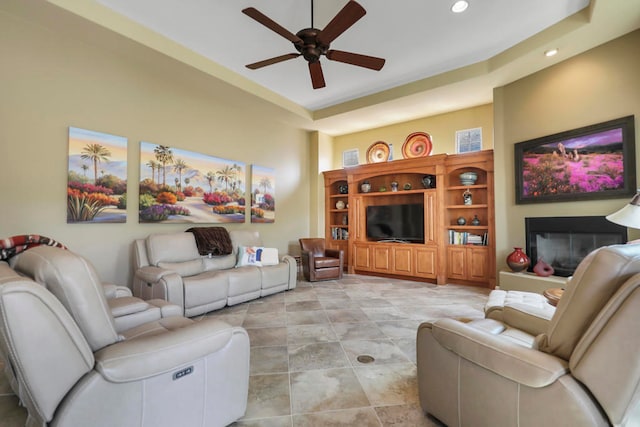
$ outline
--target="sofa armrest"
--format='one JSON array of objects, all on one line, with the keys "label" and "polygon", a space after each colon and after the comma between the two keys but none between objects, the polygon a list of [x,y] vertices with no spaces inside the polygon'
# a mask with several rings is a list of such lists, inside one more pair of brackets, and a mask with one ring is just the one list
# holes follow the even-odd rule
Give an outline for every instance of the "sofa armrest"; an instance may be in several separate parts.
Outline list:
[{"label": "sofa armrest", "polygon": [[173,274],[178,275],[174,271],[153,266],[146,266],[138,269],[135,273],[135,277],[147,283],[153,283],[157,282],[165,276]]},{"label": "sofa armrest", "polygon": [[530,334],[536,336],[547,331],[549,326],[549,322],[555,310],[549,304],[550,309],[545,309],[524,304],[516,303],[511,303],[504,306],[502,315],[504,323],[514,328],[521,330]]},{"label": "sofa armrest", "polygon": [[288,287],[289,290],[295,288],[297,284],[297,278],[298,266],[296,260],[292,256],[288,255],[282,255],[280,262],[287,264],[289,274]]},{"label": "sofa armrest", "polygon": [[[184,294],[182,277],[172,271],[153,266],[147,266],[138,269],[135,273],[135,279],[139,280],[151,288],[149,292],[144,292],[145,299],[160,298],[168,301],[173,304],[177,305],[182,308],[184,307]],[[140,290],[136,287],[136,295],[141,296]]]},{"label": "sofa armrest", "polygon": [[183,328],[157,335],[153,335],[124,341],[105,347],[94,354],[96,362],[96,368],[107,381],[118,383],[136,381],[167,373],[184,367],[190,363],[223,349],[236,336],[246,340],[249,346],[248,335],[244,329],[230,326],[226,323],[211,319],[195,322]]},{"label": "sofa armrest", "polygon": [[113,283],[104,282],[102,283],[105,295],[107,299],[123,297],[130,297],[133,295],[131,290],[125,286],[113,284]]},{"label": "sofa armrest", "polygon": [[520,384],[536,388],[547,386],[569,372],[568,363],[556,357],[543,352],[522,346],[495,336],[453,319],[441,319],[432,324],[422,324],[418,331],[418,341],[422,333],[432,333],[435,340],[441,345],[464,359]]}]

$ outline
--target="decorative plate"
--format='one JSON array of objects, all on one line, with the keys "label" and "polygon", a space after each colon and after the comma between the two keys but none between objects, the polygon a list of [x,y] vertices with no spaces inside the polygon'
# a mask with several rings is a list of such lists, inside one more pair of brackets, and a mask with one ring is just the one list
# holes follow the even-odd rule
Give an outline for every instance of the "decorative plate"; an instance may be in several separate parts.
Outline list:
[{"label": "decorative plate", "polygon": [[431,154],[432,148],[432,140],[430,135],[425,132],[415,132],[408,135],[402,147],[402,153],[404,158],[414,158],[427,156]]},{"label": "decorative plate", "polygon": [[368,163],[375,163],[384,162],[388,161],[390,153],[390,147],[385,141],[379,141],[372,144],[367,150],[366,157]]}]

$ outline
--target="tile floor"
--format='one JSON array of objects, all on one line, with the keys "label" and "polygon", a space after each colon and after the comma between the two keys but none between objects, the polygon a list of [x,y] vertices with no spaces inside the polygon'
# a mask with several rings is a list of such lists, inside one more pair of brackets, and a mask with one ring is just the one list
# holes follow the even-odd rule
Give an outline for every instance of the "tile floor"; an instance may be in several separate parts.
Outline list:
[{"label": "tile floor", "polygon": [[[424,416],[418,403],[415,355],[415,333],[420,322],[444,317],[481,318],[489,290],[455,285],[437,286],[423,283],[358,275],[346,275],[342,280],[310,283],[299,279],[297,289],[213,312],[207,315],[247,329],[251,343],[251,365],[248,404],[245,416],[232,426],[288,427],[295,426],[377,426],[436,427],[439,423]],[[0,426],[15,427],[24,425],[25,411],[20,408],[3,376],[0,380]],[[361,355],[373,356],[374,362],[362,363],[356,359]]]}]

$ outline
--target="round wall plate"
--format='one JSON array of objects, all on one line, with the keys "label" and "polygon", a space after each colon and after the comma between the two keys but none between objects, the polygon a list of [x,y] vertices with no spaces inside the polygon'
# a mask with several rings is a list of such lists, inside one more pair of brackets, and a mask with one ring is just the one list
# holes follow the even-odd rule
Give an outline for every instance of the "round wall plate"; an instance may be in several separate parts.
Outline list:
[{"label": "round wall plate", "polygon": [[368,163],[375,163],[384,162],[388,161],[390,153],[390,147],[386,142],[382,141],[377,141],[370,146],[367,150],[366,157]]},{"label": "round wall plate", "polygon": [[415,132],[408,135],[402,147],[402,153],[404,158],[413,158],[422,157],[430,155],[433,147],[431,136],[425,132]]}]

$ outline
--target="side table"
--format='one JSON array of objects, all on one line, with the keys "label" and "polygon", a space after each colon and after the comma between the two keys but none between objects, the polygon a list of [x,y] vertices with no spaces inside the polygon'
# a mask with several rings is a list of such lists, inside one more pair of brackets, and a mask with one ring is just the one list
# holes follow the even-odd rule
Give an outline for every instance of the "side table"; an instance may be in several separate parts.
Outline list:
[{"label": "side table", "polygon": [[560,288],[549,288],[543,291],[544,298],[545,296],[550,304],[555,307],[562,296],[564,292],[564,289]]}]

